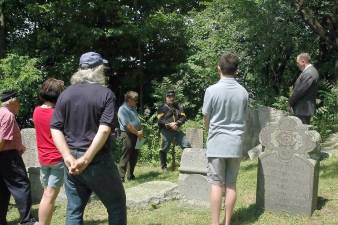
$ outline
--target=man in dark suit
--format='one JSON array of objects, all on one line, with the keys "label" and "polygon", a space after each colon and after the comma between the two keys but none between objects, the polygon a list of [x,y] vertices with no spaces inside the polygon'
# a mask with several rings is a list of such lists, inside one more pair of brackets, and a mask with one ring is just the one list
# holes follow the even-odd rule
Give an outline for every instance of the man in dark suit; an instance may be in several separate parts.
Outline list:
[{"label": "man in dark suit", "polygon": [[308,53],[302,53],[297,56],[297,64],[298,68],[302,71],[300,75],[296,81],[293,88],[293,92],[289,100],[289,110],[294,113],[294,115],[301,119],[304,124],[309,124],[311,117],[315,112],[316,97],[317,93],[319,76],[318,72],[314,66],[310,62],[310,57]]}]

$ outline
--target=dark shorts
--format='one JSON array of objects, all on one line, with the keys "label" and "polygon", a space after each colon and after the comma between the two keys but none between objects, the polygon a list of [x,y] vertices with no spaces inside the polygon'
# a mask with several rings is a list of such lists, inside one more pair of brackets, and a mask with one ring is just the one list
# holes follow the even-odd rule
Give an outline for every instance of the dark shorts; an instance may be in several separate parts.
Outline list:
[{"label": "dark shorts", "polygon": [[208,160],[208,170],[207,174],[208,182],[212,184],[222,185],[227,186],[235,186],[236,184],[238,174],[240,166],[240,163],[241,159],[239,158],[221,158],[209,157]]}]

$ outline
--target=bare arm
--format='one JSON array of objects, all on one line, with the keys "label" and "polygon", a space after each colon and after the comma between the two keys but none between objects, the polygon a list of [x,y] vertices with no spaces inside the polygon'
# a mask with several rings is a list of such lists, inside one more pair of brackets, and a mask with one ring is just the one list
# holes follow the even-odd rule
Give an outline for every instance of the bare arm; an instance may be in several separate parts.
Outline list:
[{"label": "bare arm", "polygon": [[51,128],[51,131],[52,137],[55,145],[61,154],[67,167],[70,171],[71,174],[73,170],[72,168],[75,162],[75,160],[73,156],[71,155],[69,147],[65,139],[65,137],[61,130]]},{"label": "bare arm", "polygon": [[137,136],[138,137],[143,137],[143,132],[142,130],[138,131],[133,125],[129,124],[127,126],[128,131],[133,134]]},{"label": "bare arm", "polygon": [[96,154],[100,151],[106,142],[108,138],[111,133],[111,127],[104,125],[101,124],[91,144],[83,156],[77,159],[73,168],[75,170],[74,174],[79,174],[84,171],[94,158]]},{"label": "bare arm", "polygon": [[5,140],[4,140],[0,138],[0,151],[3,150],[5,144]]},{"label": "bare arm", "polygon": [[106,142],[108,138],[111,133],[111,127],[104,125],[101,124],[91,144],[84,155],[83,156],[85,159],[89,161],[89,163],[92,161],[95,156],[102,148]]},{"label": "bare arm", "polygon": [[208,131],[209,127],[209,121],[208,116],[206,113],[204,116],[203,114],[204,126],[207,131]]}]

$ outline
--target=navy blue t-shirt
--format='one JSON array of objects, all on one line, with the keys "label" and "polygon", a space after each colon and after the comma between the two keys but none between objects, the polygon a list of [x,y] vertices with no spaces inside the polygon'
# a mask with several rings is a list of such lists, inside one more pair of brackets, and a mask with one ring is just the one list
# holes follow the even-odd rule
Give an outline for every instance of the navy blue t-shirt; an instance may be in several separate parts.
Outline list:
[{"label": "navy blue t-shirt", "polygon": [[[61,130],[65,136],[67,144],[69,145],[70,149],[74,149],[86,151],[92,142],[98,130],[99,125],[103,124],[108,126],[113,127],[115,100],[115,95],[111,90],[99,84],[85,83],[79,83],[69,87],[60,95],[56,104],[55,109],[51,123],[51,128]],[[109,137],[102,150],[107,150],[111,148],[111,134]]]}]

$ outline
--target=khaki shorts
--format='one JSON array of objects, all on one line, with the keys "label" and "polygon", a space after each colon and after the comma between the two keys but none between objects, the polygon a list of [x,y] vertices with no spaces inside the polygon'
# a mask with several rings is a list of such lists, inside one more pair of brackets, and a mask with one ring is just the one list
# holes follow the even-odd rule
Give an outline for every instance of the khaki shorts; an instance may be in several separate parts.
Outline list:
[{"label": "khaki shorts", "polygon": [[208,182],[212,184],[215,184],[227,186],[235,186],[236,184],[238,174],[240,166],[240,163],[241,159],[239,158],[222,158],[208,157],[208,170],[207,174]]}]

